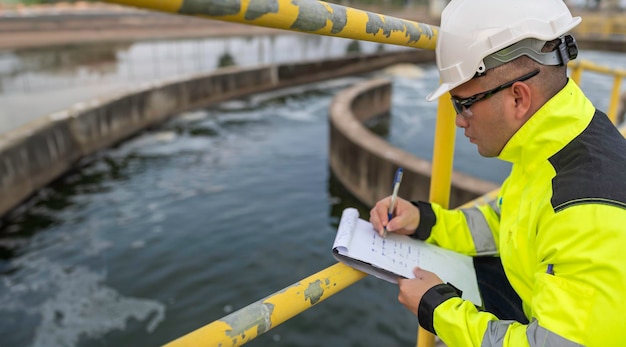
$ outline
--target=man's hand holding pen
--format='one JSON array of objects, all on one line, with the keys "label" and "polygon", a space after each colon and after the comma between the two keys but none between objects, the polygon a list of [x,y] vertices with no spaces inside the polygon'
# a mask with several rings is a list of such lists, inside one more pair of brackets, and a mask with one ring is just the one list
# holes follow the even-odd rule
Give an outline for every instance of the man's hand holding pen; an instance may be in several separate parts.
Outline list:
[{"label": "man's hand holding pen", "polygon": [[[392,197],[391,195],[377,202],[375,206],[370,211],[370,221],[376,231],[382,236],[386,227],[387,232],[409,235],[413,234],[419,225],[420,215],[419,209],[409,201],[396,197],[395,206],[393,210],[393,218],[389,219],[389,213]],[[412,312],[417,315],[420,302],[425,293],[431,288],[443,282],[436,274],[416,267],[413,271],[415,278],[408,279],[398,278],[398,285],[399,291],[398,298],[399,302]]]},{"label": "man's hand holding pen", "polygon": [[377,202],[375,206],[370,211],[370,221],[376,231],[382,236],[383,236],[385,226],[388,232],[409,235],[413,234],[419,225],[420,215],[419,209],[410,202],[399,197],[397,197],[394,210],[393,218],[390,221],[388,217],[388,212],[392,197],[390,196]]},{"label": "man's hand holding pen", "polygon": [[[392,192],[390,204],[388,208],[388,220],[392,219],[395,208],[396,201],[398,197],[399,190],[403,175],[403,168],[398,168],[394,176],[394,180],[392,186]],[[383,229],[383,239],[387,236],[388,231],[385,225]]]}]

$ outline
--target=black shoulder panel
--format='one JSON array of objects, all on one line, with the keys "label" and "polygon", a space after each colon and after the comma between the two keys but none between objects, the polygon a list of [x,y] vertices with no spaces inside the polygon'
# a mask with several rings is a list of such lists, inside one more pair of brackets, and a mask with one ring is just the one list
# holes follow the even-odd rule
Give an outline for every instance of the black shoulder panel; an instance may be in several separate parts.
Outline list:
[{"label": "black shoulder panel", "polygon": [[551,202],[555,212],[577,204],[593,203],[614,205],[626,209],[626,140],[619,132],[604,113],[596,110],[593,119],[587,128],[570,143],[549,159],[557,174],[552,181],[553,194]]}]

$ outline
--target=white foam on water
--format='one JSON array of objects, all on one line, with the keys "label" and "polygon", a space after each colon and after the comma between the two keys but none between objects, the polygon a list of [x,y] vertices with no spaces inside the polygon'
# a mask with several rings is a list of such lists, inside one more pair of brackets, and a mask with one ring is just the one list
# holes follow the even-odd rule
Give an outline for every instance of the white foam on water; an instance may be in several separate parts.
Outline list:
[{"label": "white foam on water", "polygon": [[189,123],[200,121],[206,119],[209,113],[205,110],[193,110],[195,111],[190,111],[182,113],[178,118],[182,121],[187,122],[191,122]]},{"label": "white foam on water", "polygon": [[15,261],[21,275],[13,281],[4,277],[3,286],[6,290],[0,291],[0,312],[4,311],[25,312],[30,315],[40,316],[41,320],[34,333],[31,347],[64,347],[77,345],[81,338],[97,338],[112,331],[125,329],[129,321],[133,319],[145,324],[146,331],[153,332],[165,316],[165,306],[158,301],[125,297],[113,289],[102,284],[105,276],[92,271],[85,267],[79,266],[68,268],[60,264],[51,262],[44,258],[36,259],[21,259]]},{"label": "white foam on water", "polygon": [[312,123],[316,121],[316,117],[307,110],[297,110],[293,109],[291,110],[280,111],[276,112],[277,117],[278,116],[288,120],[301,122]]},{"label": "white foam on water", "polygon": [[256,123],[265,121],[265,116],[259,112],[247,112],[243,111],[245,112],[237,113],[233,112],[216,115],[215,118],[219,125],[229,124],[236,123],[243,123],[252,122]]},{"label": "white foam on water", "polygon": [[136,240],[131,243],[131,248],[133,249],[137,249],[145,247],[146,243],[146,241],[144,240]]}]

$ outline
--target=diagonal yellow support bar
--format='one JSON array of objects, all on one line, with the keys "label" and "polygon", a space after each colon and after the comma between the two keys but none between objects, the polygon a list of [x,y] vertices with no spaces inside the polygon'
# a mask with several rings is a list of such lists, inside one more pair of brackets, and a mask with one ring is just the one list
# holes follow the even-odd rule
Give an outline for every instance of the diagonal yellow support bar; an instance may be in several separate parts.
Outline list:
[{"label": "diagonal yellow support bar", "polygon": [[171,13],[203,17],[211,19],[307,33],[383,43],[431,50],[435,49],[438,27],[398,18],[314,0],[160,0],[156,1],[144,0],[105,0],[108,2]]},{"label": "diagonal yellow support bar", "polygon": [[164,346],[166,347],[227,346],[240,346],[284,322],[320,302],[353,284],[367,275],[342,263],[337,263],[290,286],[265,298],[260,300],[175,340]]}]

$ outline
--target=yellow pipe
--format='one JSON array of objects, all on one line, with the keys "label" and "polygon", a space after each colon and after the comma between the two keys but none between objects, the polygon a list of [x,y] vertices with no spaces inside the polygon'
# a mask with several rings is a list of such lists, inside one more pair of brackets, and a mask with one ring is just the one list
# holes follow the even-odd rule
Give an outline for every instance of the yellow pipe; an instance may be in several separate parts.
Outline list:
[{"label": "yellow pipe", "polygon": [[614,81],[607,113],[608,116],[614,124],[617,122],[617,111],[620,100],[621,82],[623,78],[626,78],[626,70],[620,69],[616,69],[598,65],[584,60],[577,62],[572,62],[568,65],[572,68],[572,78],[579,86],[583,70],[587,70],[598,73],[614,76]]},{"label": "yellow pipe", "polygon": [[365,277],[366,274],[341,263],[337,263],[292,285],[226,316],[177,339],[169,343],[164,347],[229,346],[240,346],[333,295]]},{"label": "yellow pipe", "polygon": [[572,69],[571,73],[571,77],[574,82],[579,86],[581,85],[581,80],[583,68],[580,62],[570,62],[570,64],[568,64],[571,68]]},{"label": "yellow pipe", "polygon": [[171,13],[196,16],[217,20],[309,33],[314,34],[377,42],[431,50],[435,49],[438,27],[398,18],[314,0],[168,0],[104,0],[108,2]]},{"label": "yellow pipe", "polygon": [[445,208],[449,207],[452,171],[456,129],[455,124],[455,120],[456,114],[450,100],[450,94],[446,93],[438,99],[437,119],[435,129],[434,148],[433,153],[431,181],[429,197],[431,202],[435,202]]},{"label": "yellow pipe", "polygon": [[[430,201],[438,204],[445,208],[449,207],[455,140],[455,120],[456,114],[452,106],[449,93],[446,93],[438,99],[437,118],[435,132],[431,179],[429,198]],[[417,347],[434,347],[434,335],[421,327],[418,328]]]},{"label": "yellow pipe", "polygon": [[622,69],[612,68],[604,66],[601,66],[585,60],[577,61],[571,62],[567,65],[575,69],[579,69],[578,68],[598,73],[617,76],[624,78],[626,78],[626,70]]},{"label": "yellow pipe", "polygon": [[620,100],[620,93],[621,87],[622,77],[616,75],[614,79],[613,88],[611,94],[610,102],[607,114],[612,123],[615,124],[617,123],[617,115],[618,107]]}]

